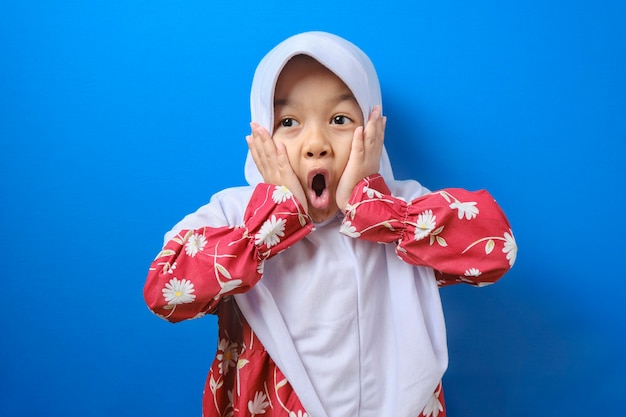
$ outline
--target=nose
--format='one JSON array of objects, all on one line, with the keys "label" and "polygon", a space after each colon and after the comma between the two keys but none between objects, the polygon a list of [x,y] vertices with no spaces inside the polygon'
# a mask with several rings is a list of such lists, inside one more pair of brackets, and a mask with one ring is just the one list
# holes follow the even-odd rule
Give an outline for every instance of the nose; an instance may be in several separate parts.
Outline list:
[{"label": "nose", "polygon": [[315,127],[310,127],[306,132],[304,139],[304,145],[303,149],[305,154],[308,158],[320,158],[329,155],[331,151],[331,147],[329,139],[323,129]]}]

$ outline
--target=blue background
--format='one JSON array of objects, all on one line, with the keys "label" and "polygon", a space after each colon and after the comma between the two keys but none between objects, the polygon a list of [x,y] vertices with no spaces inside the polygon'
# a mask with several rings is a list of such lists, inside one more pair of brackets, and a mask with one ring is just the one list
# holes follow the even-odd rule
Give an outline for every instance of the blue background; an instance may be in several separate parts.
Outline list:
[{"label": "blue background", "polygon": [[624,343],[624,172],[626,128],[626,5],[623,1],[496,0],[458,1],[256,1],[20,1],[4,1],[0,6],[0,107],[1,241],[0,416],[199,416],[202,387],[217,342],[214,316],[173,326],[152,316],[143,304],[142,289],[148,265],[161,247],[163,232],[222,188],[244,184],[242,169],[249,118],[248,93],[255,65],[270,48],[287,36],[306,30],[329,30],[354,42],[369,54],[379,71],[388,121],[387,143],[397,178],[416,178],[432,190],[448,186],[489,189],[510,217],[520,250],[516,266],[499,284],[481,289],[459,286],[442,289],[452,359],[444,381],[450,417],[615,415],[626,409]]}]

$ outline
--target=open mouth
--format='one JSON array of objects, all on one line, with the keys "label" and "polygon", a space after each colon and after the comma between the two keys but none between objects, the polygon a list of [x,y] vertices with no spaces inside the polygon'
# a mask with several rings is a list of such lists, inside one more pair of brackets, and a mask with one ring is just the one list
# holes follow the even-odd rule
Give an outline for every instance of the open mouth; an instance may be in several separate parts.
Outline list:
[{"label": "open mouth", "polygon": [[311,187],[315,193],[317,197],[320,197],[326,187],[326,183],[325,178],[322,174],[317,174],[313,177]]},{"label": "open mouth", "polygon": [[327,184],[327,172],[319,172],[312,173],[309,181],[308,200],[312,207],[319,209],[325,209],[328,205],[330,201],[330,195],[329,190]]}]

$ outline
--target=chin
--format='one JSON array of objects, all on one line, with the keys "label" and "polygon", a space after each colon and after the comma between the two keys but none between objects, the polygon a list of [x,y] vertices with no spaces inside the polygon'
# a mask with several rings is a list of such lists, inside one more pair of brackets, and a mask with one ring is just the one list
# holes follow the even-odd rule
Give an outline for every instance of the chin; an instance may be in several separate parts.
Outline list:
[{"label": "chin", "polygon": [[333,210],[318,210],[320,209],[309,210],[309,215],[315,223],[320,223],[325,221],[333,217],[339,212],[339,211],[338,207]]}]

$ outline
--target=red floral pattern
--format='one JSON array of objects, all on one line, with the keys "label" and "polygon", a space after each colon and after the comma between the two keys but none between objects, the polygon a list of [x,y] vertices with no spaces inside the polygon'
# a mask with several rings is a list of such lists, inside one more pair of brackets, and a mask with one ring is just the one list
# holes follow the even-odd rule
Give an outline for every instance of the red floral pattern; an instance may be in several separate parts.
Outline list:
[{"label": "red floral pattern", "polygon": [[[219,331],[218,350],[207,378],[203,400],[203,416],[262,416],[309,417],[291,386],[258,339],[230,295],[247,291],[261,278],[264,261],[285,250],[314,230],[313,223],[287,188],[260,183],[253,192],[241,225],[182,230],[166,244],[151,265],[144,290],[145,302],[155,314],[171,322],[200,317],[208,313],[217,314]],[[397,256],[411,264],[428,266],[434,268],[439,286],[463,282],[478,286],[492,283],[503,275],[515,261],[517,247],[507,220],[494,200],[486,191],[470,192],[460,189],[448,189],[428,194],[409,202],[392,196],[380,174],[365,179],[358,184],[346,209],[340,232],[355,238],[396,245]],[[446,413],[441,383],[423,411],[422,416],[444,417]]]}]

